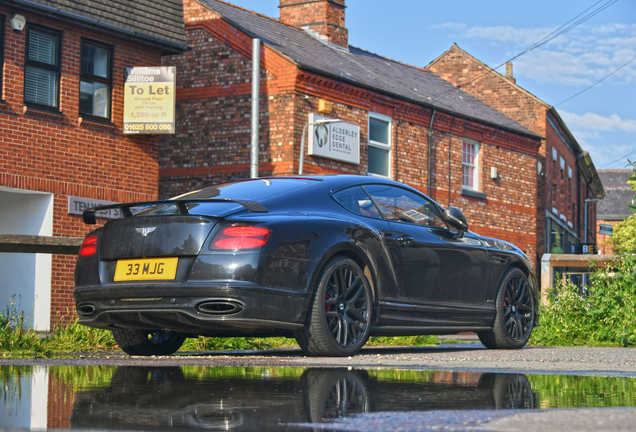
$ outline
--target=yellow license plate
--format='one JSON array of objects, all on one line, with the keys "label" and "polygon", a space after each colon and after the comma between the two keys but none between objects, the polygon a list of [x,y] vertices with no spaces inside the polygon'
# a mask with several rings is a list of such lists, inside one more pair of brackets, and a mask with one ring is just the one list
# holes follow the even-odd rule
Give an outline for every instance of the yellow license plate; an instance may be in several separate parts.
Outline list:
[{"label": "yellow license plate", "polygon": [[176,275],[177,266],[178,262],[178,258],[155,258],[153,259],[138,259],[118,260],[114,277],[114,281],[156,280],[174,280]]}]

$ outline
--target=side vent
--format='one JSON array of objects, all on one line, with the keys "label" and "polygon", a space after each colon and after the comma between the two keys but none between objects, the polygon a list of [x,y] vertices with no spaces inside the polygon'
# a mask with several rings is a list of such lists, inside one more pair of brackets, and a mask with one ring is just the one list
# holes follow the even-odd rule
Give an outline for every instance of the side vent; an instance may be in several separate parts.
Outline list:
[{"label": "side vent", "polygon": [[491,255],[491,257],[490,257],[493,262],[497,264],[506,264],[510,261],[509,257],[500,255]]}]

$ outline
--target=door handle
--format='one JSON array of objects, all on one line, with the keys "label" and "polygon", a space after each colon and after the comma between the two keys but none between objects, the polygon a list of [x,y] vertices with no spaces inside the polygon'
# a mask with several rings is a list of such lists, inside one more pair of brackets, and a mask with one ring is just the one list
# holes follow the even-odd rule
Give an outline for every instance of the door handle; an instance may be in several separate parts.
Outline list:
[{"label": "door handle", "polygon": [[414,242],[414,238],[409,236],[401,236],[397,238],[396,237],[396,241],[400,243],[405,245],[409,245],[413,243]]}]

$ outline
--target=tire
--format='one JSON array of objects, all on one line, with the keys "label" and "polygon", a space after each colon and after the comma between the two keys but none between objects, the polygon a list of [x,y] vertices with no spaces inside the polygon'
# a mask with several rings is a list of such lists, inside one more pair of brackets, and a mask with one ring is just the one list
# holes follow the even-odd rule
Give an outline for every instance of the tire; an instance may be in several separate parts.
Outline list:
[{"label": "tire", "polygon": [[328,262],[318,278],[310,308],[304,327],[295,332],[295,336],[299,345],[308,356],[331,356],[338,357],[355,355],[362,347],[369,337],[373,297],[370,285],[362,270],[354,260],[337,255]]},{"label": "tire", "polygon": [[534,409],[536,406],[535,396],[528,378],[522,374],[487,373],[479,380],[479,388],[492,391],[492,401],[493,405],[492,409]]},{"label": "tire", "polygon": [[159,355],[170,355],[177,351],[182,345],[186,338],[183,334],[165,330],[154,331],[138,330],[112,330],[113,337],[121,349],[126,353],[130,355],[146,356]]},{"label": "tire", "polygon": [[320,423],[338,418],[350,417],[354,415],[370,413],[371,398],[367,387],[368,375],[365,371],[341,369],[330,369],[310,368],[301,376],[301,381],[304,385],[303,395],[305,407],[309,415],[309,423]]},{"label": "tire", "polygon": [[500,285],[496,301],[496,314],[493,329],[489,331],[478,332],[479,338],[483,345],[491,349],[516,349],[524,347],[531,336],[535,315],[535,298],[525,274],[519,268],[511,268],[505,274]]}]

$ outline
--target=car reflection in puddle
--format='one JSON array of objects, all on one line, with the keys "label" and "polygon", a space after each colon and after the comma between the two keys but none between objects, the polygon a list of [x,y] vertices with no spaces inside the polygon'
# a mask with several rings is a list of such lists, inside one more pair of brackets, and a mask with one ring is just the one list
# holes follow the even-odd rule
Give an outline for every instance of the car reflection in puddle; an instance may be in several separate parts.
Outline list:
[{"label": "car reflection in puddle", "polygon": [[354,421],[385,414],[399,422],[407,421],[408,415],[445,412],[482,413],[495,409],[506,416],[504,409],[526,409],[636,406],[636,379],[630,377],[479,373],[474,372],[381,369],[238,367],[185,366],[181,367],[120,367],[104,366],[0,366],[0,427],[18,430],[64,429],[68,428],[122,430],[165,430],[300,431],[320,425],[319,430],[340,426],[327,424],[332,421]]},{"label": "car reflection in puddle", "polygon": [[[186,368],[162,368],[118,367],[108,387],[79,392],[76,397],[71,418],[71,428],[89,428],[98,425],[111,429],[156,429],[254,430],[281,429],[285,423],[313,423],[365,413],[384,411],[400,411],[446,409],[470,409],[535,408],[535,396],[526,376],[517,374],[486,374],[466,372],[432,372],[413,375],[413,380],[388,379],[374,371],[339,369],[307,369],[296,377],[293,369],[273,375],[271,370],[227,370],[222,375],[212,368],[190,371]],[[409,371],[400,371],[405,376]]]}]

